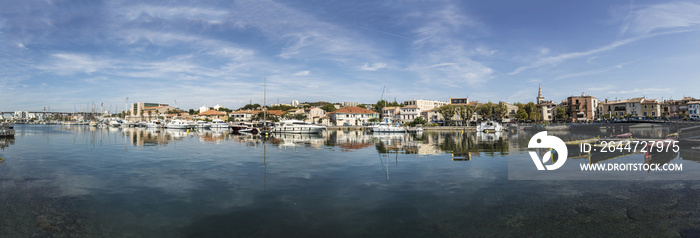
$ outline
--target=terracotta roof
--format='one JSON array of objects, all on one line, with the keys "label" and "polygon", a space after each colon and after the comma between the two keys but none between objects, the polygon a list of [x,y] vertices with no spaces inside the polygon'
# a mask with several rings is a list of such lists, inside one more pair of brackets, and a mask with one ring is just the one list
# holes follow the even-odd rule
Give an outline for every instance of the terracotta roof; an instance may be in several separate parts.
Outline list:
[{"label": "terracotta roof", "polygon": [[655,104],[659,103],[657,99],[649,99],[645,100],[642,104]]},{"label": "terracotta roof", "polygon": [[412,105],[408,106],[402,107],[402,109],[406,109],[419,108],[415,105]]},{"label": "terracotta roof", "polygon": [[269,115],[273,115],[280,116],[284,114],[285,112],[286,111],[278,110],[266,110],[266,113]]},{"label": "terracotta roof", "polygon": [[360,114],[372,114],[376,113],[376,112],[358,107],[343,107],[339,109],[328,114],[341,113]]},{"label": "terracotta roof", "polygon": [[232,112],[232,114],[256,114],[256,115],[260,113],[261,112],[263,111],[255,110],[240,110],[238,111]]},{"label": "terracotta roof", "polygon": [[200,115],[214,115],[219,116],[226,115],[226,113],[224,112],[219,111],[215,110],[207,110],[207,111],[197,114]]}]

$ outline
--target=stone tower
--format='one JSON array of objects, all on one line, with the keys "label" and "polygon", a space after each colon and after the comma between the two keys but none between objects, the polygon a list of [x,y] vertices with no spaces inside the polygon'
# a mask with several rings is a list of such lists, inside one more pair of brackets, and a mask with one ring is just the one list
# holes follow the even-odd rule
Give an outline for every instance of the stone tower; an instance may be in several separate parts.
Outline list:
[{"label": "stone tower", "polygon": [[542,93],[541,85],[540,83],[539,88],[538,95],[536,99],[538,105],[539,104],[544,102],[544,97]]}]

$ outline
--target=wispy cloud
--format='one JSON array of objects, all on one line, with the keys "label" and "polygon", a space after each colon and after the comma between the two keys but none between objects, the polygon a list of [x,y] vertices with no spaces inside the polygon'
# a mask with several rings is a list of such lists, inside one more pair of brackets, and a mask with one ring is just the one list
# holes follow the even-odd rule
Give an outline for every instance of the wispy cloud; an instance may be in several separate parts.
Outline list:
[{"label": "wispy cloud", "polygon": [[590,56],[610,51],[633,42],[657,36],[687,32],[693,30],[700,30],[700,5],[689,3],[680,2],[647,6],[636,10],[631,10],[628,17],[625,17],[623,24],[620,30],[622,36],[626,32],[631,32],[636,33],[632,36],[624,39],[618,40],[604,46],[590,50],[578,52],[566,53],[548,57],[539,57],[532,63],[528,65],[518,67],[507,75],[516,75],[530,69],[546,66],[556,65],[569,60]]},{"label": "wispy cloud", "polygon": [[688,2],[673,2],[669,3],[659,4],[641,7],[631,11],[628,24],[622,28],[621,32],[628,32],[637,35],[641,35],[668,30],[688,29],[699,30],[700,22],[700,4]]},{"label": "wispy cloud", "polygon": [[408,67],[409,71],[417,73],[425,83],[437,83],[445,86],[456,87],[462,87],[465,83],[470,86],[478,86],[491,79],[494,70],[473,59],[472,55],[491,55],[496,52],[482,47],[471,47],[461,38],[468,32],[486,32],[485,27],[478,21],[460,12],[458,7],[448,4],[439,9],[425,14],[416,14],[422,23],[413,31],[417,39],[413,42],[415,58],[414,62]]},{"label": "wispy cloud", "polygon": [[358,68],[360,69],[358,70],[367,71],[375,71],[386,68],[388,66],[386,63],[382,63],[380,62],[378,63],[374,63],[372,64],[366,63]]}]

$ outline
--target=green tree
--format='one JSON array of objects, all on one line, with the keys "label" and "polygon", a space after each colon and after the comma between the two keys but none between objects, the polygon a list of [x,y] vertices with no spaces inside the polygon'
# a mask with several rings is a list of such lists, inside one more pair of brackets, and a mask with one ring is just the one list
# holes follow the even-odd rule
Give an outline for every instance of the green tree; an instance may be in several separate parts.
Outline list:
[{"label": "green tree", "polygon": [[361,104],[357,106],[364,109],[368,109],[367,108],[365,104]]},{"label": "green tree", "polygon": [[489,102],[488,103],[482,104],[477,107],[477,114],[481,116],[482,119],[490,119],[493,115],[494,107],[493,103]]},{"label": "green tree", "polygon": [[437,109],[438,113],[440,113],[443,117],[445,121],[450,121],[456,113],[456,109],[454,105],[450,104],[447,104],[442,106]]},{"label": "green tree", "polygon": [[569,116],[566,110],[562,107],[556,107],[555,112],[555,119],[565,121],[567,120]]},{"label": "green tree", "polygon": [[336,110],[337,110],[333,104],[326,104],[321,107],[321,109],[323,109],[327,113],[332,112]]},{"label": "green tree", "polygon": [[519,108],[515,115],[516,119],[521,120],[527,120],[528,118],[528,114],[525,110],[526,109],[522,108],[523,107]]},{"label": "green tree", "polygon": [[461,105],[455,107],[456,111],[456,113],[465,124],[469,121],[476,110],[477,110],[475,106],[467,105]]},{"label": "green tree", "polygon": [[422,125],[426,124],[428,122],[422,117],[418,117],[416,118],[412,121],[406,124],[409,126],[413,127],[419,124]]},{"label": "green tree", "polygon": [[507,116],[508,116],[508,110],[507,106],[505,102],[500,102],[496,105],[494,105],[494,112],[497,117],[501,120]]},{"label": "green tree", "polygon": [[253,110],[257,109],[261,107],[259,103],[258,105],[257,103],[255,104],[247,104],[239,109],[240,110]]}]

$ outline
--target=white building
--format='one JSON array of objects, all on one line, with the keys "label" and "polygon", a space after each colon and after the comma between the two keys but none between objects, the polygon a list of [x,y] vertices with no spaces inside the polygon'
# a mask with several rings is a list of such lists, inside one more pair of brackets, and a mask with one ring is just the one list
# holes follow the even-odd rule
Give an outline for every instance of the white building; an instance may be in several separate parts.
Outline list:
[{"label": "white building", "polygon": [[29,113],[26,111],[15,111],[13,117],[14,119],[19,120],[25,120],[29,119]]},{"label": "white building", "polygon": [[199,113],[205,112],[210,109],[204,105],[203,106],[199,108]]},{"label": "white building", "polygon": [[297,100],[292,100],[291,102],[291,106],[296,107],[300,106],[299,105],[299,101]]},{"label": "white building", "polygon": [[688,103],[688,114],[689,118],[698,119],[700,119],[700,101],[691,101],[689,102]]},{"label": "white building", "polygon": [[352,126],[359,126],[369,122],[370,119],[378,117],[378,113],[373,111],[357,107],[344,107],[334,111],[327,114],[330,116],[331,121],[335,122],[336,125],[343,125],[346,123]]},{"label": "white building", "polygon": [[448,104],[448,102],[432,100],[414,99],[415,100],[404,101],[404,105],[401,109],[399,118],[405,122],[409,122],[414,120],[415,118],[420,117],[422,112],[434,109]]},{"label": "white building", "polygon": [[218,104],[213,107],[215,109],[213,110],[218,110],[223,107]]},{"label": "white building", "polygon": [[357,102],[342,102],[342,106],[345,107],[356,107],[360,104]]}]

